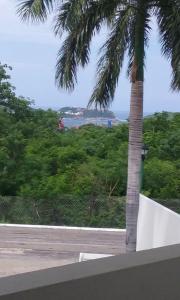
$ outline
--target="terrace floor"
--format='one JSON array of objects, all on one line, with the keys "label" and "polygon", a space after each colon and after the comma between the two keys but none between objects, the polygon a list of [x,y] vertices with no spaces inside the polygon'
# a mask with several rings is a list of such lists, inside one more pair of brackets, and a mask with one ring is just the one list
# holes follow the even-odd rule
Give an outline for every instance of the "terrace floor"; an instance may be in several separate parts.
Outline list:
[{"label": "terrace floor", "polygon": [[125,252],[125,231],[121,230],[100,230],[73,228],[53,227],[49,228],[49,226],[10,226],[0,225],[0,277],[42,269],[73,263],[78,261],[79,256],[79,252],[110,254],[116,255]]}]

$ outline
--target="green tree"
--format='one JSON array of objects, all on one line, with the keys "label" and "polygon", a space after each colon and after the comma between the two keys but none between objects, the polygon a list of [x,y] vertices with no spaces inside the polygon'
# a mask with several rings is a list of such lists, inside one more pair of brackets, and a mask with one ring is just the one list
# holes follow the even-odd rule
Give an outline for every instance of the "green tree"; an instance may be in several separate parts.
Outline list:
[{"label": "green tree", "polygon": [[23,19],[28,19],[44,21],[50,11],[56,10],[56,18],[55,33],[58,35],[65,31],[67,36],[58,54],[56,69],[56,81],[58,86],[73,90],[77,77],[77,67],[80,65],[84,67],[89,63],[90,45],[93,35],[98,32],[105,23],[110,31],[109,36],[101,50],[102,55],[99,61],[97,70],[98,78],[97,83],[89,103],[105,108],[109,106],[113,100],[116,87],[124,59],[125,52],[127,52],[129,59],[128,72],[132,86],[131,91],[131,98],[129,124],[128,178],[127,191],[126,219],[127,239],[127,251],[135,251],[136,247],[136,239],[137,219],[139,203],[140,174],[142,139],[143,97],[145,53],[149,38],[150,26],[151,17],[156,16],[161,38],[162,52],[171,62],[173,74],[172,88],[180,90],[180,33],[179,29],[180,23],[180,5],[179,0],[96,0],[66,0],[61,6],[55,6],[56,0],[23,0],[18,11]]},{"label": "green tree", "polygon": [[25,128],[24,120],[30,119],[32,111],[32,108],[30,107],[31,101],[27,100],[22,97],[17,97],[15,93],[15,89],[9,81],[11,76],[6,72],[12,68],[5,65],[0,64],[0,126],[1,130],[0,143],[0,178],[1,176],[0,185],[0,195],[15,195],[17,191],[19,186],[18,177],[18,172],[16,173],[20,166],[26,142],[24,134]]},{"label": "green tree", "polygon": [[180,197],[180,188],[179,190],[180,182],[180,173],[178,164],[175,165],[172,161],[162,160],[155,158],[154,158],[146,162],[145,168],[144,189],[146,191],[148,191],[151,196],[152,197],[156,199],[179,199]]}]

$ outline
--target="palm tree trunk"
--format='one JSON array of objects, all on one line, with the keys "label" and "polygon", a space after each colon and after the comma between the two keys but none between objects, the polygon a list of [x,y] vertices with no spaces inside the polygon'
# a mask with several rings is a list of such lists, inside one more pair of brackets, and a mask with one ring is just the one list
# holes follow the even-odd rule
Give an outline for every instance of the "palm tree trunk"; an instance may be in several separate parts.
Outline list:
[{"label": "palm tree trunk", "polygon": [[137,221],[139,206],[140,177],[141,161],[142,137],[143,113],[143,81],[132,81],[131,100],[130,106],[129,129],[129,139],[128,162],[128,177],[127,190],[126,213],[126,251],[131,252],[136,251],[137,224]]}]

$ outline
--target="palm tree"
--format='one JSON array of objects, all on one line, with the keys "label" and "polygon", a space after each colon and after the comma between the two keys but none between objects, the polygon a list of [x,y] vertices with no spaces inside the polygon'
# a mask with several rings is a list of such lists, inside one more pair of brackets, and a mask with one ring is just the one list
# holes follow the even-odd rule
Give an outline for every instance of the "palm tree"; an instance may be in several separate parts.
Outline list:
[{"label": "palm tree", "polygon": [[132,86],[131,91],[131,98],[129,124],[128,178],[127,189],[126,220],[127,237],[126,240],[127,251],[136,251],[136,241],[137,219],[139,206],[140,172],[142,140],[143,108],[143,92],[145,53],[148,44],[149,34],[151,30],[150,23],[152,17],[156,17],[159,29],[162,52],[170,61],[172,68],[172,90],[180,90],[180,0],[63,0],[24,0],[20,5],[18,12],[24,20],[28,19],[44,21],[50,11],[54,11],[56,13],[54,30],[56,35],[60,35],[65,31],[67,36],[58,54],[56,68],[56,83],[59,88],[73,89],[77,79],[77,70],[78,66],[84,67],[89,63],[90,49],[90,45],[94,34],[99,33],[102,26],[107,26],[109,34],[107,39],[101,50],[101,56],[98,63],[97,70],[98,77],[97,82],[89,102],[89,105],[93,104],[102,108],[106,108],[112,103],[120,72],[123,64],[125,53],[127,53],[129,60],[127,72]]}]

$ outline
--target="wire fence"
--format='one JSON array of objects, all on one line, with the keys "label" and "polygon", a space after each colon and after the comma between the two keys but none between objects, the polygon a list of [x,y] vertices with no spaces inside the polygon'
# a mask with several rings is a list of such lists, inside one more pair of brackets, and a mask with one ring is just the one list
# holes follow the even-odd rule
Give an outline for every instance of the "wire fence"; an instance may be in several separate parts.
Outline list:
[{"label": "wire fence", "polygon": [[18,197],[4,197],[0,196],[0,223],[25,224],[57,225],[62,226],[84,226],[110,228],[125,228],[125,198],[111,197],[96,197],[76,198],[67,195],[63,195],[57,199],[34,199]]},{"label": "wire fence", "polygon": [[[65,226],[81,226],[109,228],[125,228],[125,197],[109,197],[105,196],[99,197],[92,196],[80,198],[74,197],[71,195],[62,195],[58,198],[54,199],[38,199],[26,198],[11,196],[0,196],[0,223],[25,224],[33,224]],[[154,200],[180,214],[180,199],[156,200]]]}]

